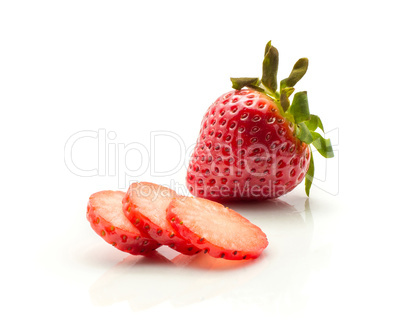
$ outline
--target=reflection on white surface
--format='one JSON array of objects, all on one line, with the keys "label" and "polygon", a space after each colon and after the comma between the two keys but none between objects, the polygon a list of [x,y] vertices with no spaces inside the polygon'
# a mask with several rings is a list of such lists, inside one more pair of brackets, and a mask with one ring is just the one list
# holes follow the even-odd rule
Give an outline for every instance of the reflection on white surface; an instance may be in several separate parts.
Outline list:
[{"label": "reflection on white surface", "polygon": [[229,206],[242,214],[265,231],[270,243],[268,247],[258,259],[246,261],[231,261],[213,258],[201,253],[195,256],[187,256],[180,254],[172,254],[169,248],[162,248],[149,256],[128,256],[122,261],[111,268],[92,284],[89,291],[94,305],[111,305],[115,303],[127,301],[134,311],[143,310],[167,301],[178,307],[199,302],[218,296],[231,300],[236,304],[251,303],[264,309],[279,312],[298,311],[307,300],[303,295],[303,289],[313,269],[328,262],[331,250],[329,246],[321,249],[319,258],[315,258],[316,252],[312,252],[310,245],[314,234],[313,218],[307,200],[305,212],[300,214],[295,208],[280,200],[249,204],[233,204]]}]

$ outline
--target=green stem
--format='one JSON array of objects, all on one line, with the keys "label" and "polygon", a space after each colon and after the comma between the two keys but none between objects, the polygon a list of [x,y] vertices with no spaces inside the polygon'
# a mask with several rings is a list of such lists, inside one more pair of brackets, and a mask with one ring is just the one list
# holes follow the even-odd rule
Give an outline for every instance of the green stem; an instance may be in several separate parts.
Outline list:
[{"label": "green stem", "polygon": [[260,82],[259,87],[262,88],[265,94],[272,99],[277,106],[282,116],[286,116],[284,111],[280,102],[280,93],[278,92],[279,91],[273,92],[266,87],[261,83]]}]

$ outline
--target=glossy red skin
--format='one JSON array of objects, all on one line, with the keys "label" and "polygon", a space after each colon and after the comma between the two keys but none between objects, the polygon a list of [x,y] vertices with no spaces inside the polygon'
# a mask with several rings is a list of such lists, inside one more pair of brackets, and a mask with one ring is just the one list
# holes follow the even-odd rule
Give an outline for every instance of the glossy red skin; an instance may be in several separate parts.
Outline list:
[{"label": "glossy red skin", "polygon": [[126,216],[144,236],[148,236],[152,238],[161,244],[166,245],[175,250],[183,254],[188,255],[194,255],[200,252],[198,248],[193,246],[189,241],[185,239],[179,234],[175,232],[173,233],[169,233],[161,228],[156,224],[150,221],[146,216],[139,212],[135,204],[130,201],[129,195],[127,192],[123,200],[123,211]]},{"label": "glossy red skin", "polygon": [[114,226],[102,217],[94,206],[92,206],[89,200],[87,207],[87,218],[93,230],[108,243],[112,245],[116,248],[124,252],[134,255],[144,255],[152,251],[161,246],[158,242],[146,236],[144,237],[139,231],[135,232],[130,232]]},{"label": "glossy red skin", "polygon": [[281,116],[275,103],[265,94],[248,89],[230,91],[219,98],[208,109],[202,121],[200,133],[187,172],[187,186],[190,192],[195,196],[218,201],[245,200],[262,200],[280,197],[295,188],[303,179],[308,169],[310,161],[310,151],[308,146],[293,135],[294,127],[290,122]]},{"label": "glossy red skin", "polygon": [[[175,200],[172,200],[167,210],[167,219],[175,230],[183,237],[189,240],[194,246],[215,258],[222,258],[230,260],[243,260],[254,259],[260,256],[262,252],[266,247],[262,247],[253,251],[240,251],[242,250],[234,251],[230,250],[215,245],[195,233],[184,224],[178,214],[174,212],[174,204]],[[268,242],[265,243],[268,245]]]}]

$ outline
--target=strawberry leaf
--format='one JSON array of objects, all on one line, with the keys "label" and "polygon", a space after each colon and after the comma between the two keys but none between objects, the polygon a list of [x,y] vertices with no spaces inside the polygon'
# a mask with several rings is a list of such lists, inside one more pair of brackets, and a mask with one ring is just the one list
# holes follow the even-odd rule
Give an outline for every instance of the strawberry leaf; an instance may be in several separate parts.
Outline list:
[{"label": "strawberry leaf", "polygon": [[279,56],[278,51],[275,47],[271,46],[269,41],[267,45],[268,51],[266,48],[266,54],[263,61],[262,80],[261,78],[262,83],[267,89],[273,93],[275,93],[277,89],[277,76],[279,60]]},{"label": "strawberry leaf", "polygon": [[314,139],[312,143],[313,145],[322,156],[326,158],[330,158],[334,157],[334,155],[330,139],[326,139],[322,137],[319,133],[315,132],[311,132],[311,134],[313,138]]},{"label": "strawberry leaf", "polygon": [[249,87],[247,88],[253,89],[262,93],[265,93],[265,90],[262,88],[256,85],[251,84],[246,86]]},{"label": "strawberry leaf", "polygon": [[259,83],[259,79],[257,78],[230,78],[230,79],[232,82],[232,88],[239,90],[246,86],[251,86],[251,85],[255,86]]},{"label": "strawberry leaf", "polygon": [[324,128],[321,119],[316,115],[311,114],[310,116],[310,120],[306,121],[305,122],[310,131],[314,131],[318,128],[317,127],[321,129],[324,133]]},{"label": "strawberry leaf", "polygon": [[297,125],[296,132],[296,137],[302,141],[308,144],[312,143],[314,139],[312,134],[305,124],[302,122]]},{"label": "strawberry leaf", "polygon": [[280,102],[282,107],[284,111],[285,112],[286,112],[290,105],[289,96],[293,93],[295,89],[291,87],[289,88],[285,88],[281,90],[280,97]]},{"label": "strawberry leaf", "polygon": [[308,104],[307,93],[308,92],[304,91],[303,92],[299,92],[295,94],[291,105],[289,111],[292,116],[293,116],[295,123],[299,123],[310,119],[309,105]]},{"label": "strawberry leaf", "polygon": [[304,76],[307,70],[308,66],[308,59],[306,58],[302,58],[297,61],[292,70],[288,78],[285,79],[280,82],[280,88],[282,89],[286,87],[294,87],[299,80]]},{"label": "strawberry leaf", "polygon": [[271,47],[271,39],[266,45],[264,53],[264,57],[265,57]]},{"label": "strawberry leaf", "polygon": [[308,196],[309,196],[311,187],[313,181],[314,175],[314,165],[313,156],[311,153],[310,159],[310,163],[309,168],[306,174],[305,179],[305,191],[307,195]]}]

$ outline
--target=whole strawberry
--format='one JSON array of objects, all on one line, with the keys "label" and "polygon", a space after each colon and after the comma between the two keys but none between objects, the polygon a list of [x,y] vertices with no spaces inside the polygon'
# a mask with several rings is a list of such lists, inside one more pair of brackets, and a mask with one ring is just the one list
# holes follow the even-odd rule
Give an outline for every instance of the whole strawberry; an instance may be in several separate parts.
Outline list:
[{"label": "whole strawberry", "polygon": [[295,93],[291,105],[289,98],[294,91],[294,85],[307,73],[308,61],[305,57],[297,61],[288,77],[280,82],[279,91],[277,86],[278,50],[269,42],[265,49],[262,78],[231,78],[234,89],[218,98],[208,109],[202,121],[200,133],[187,172],[187,185],[190,192],[196,196],[219,201],[240,200],[255,200],[279,197],[291,191],[306,177],[305,188],[308,196],[314,174],[314,166],[310,144],[314,145],[320,154],[327,158],[334,156],[329,138],[325,139],[315,131],[319,128],[324,131],[322,123],[318,116],[310,114],[306,91]]}]

